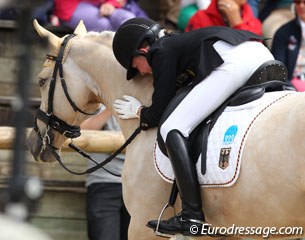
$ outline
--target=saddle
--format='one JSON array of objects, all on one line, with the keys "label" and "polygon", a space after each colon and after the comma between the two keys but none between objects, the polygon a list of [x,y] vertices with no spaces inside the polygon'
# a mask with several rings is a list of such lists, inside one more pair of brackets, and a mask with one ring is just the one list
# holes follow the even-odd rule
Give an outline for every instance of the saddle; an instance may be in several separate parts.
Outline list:
[{"label": "saddle", "polygon": [[[198,159],[200,154],[202,153],[201,158],[201,171],[203,175],[206,173],[206,153],[209,134],[218,118],[227,106],[237,106],[245,104],[260,98],[267,92],[287,90],[295,90],[291,85],[287,83],[287,68],[282,62],[275,60],[271,60],[261,65],[252,75],[243,87],[239,89],[233,94],[219,107],[208,117],[193,130],[189,137],[189,141],[191,146],[194,162]],[[162,116],[160,123],[161,126],[168,117],[192,89],[194,85],[188,85],[180,90],[170,102]],[[167,156],[165,144],[160,134],[160,127],[158,128],[157,139],[158,145],[163,154]]]}]

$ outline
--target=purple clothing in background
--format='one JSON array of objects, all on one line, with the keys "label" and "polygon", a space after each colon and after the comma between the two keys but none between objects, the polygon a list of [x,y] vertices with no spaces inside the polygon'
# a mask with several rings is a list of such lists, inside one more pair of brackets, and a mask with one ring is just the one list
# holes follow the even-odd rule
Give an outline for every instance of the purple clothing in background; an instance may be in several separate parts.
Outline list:
[{"label": "purple clothing in background", "polygon": [[80,2],[77,7],[69,21],[61,21],[63,25],[64,25],[73,29],[77,26],[80,20],[83,20],[86,27],[88,31],[102,31],[107,30],[116,31],[120,25],[124,23],[128,19],[136,17],[143,17],[147,18],[146,13],[139,7],[137,3],[133,1],[129,1],[124,8],[116,8],[113,13],[109,16],[105,17],[100,16],[99,7],[96,6],[90,3],[84,2]]},{"label": "purple clothing in background", "polygon": [[124,8],[127,10],[128,10],[135,14],[136,17],[148,18],[148,17],[144,10],[140,8],[140,6],[133,0],[129,0],[131,1],[128,1]]}]

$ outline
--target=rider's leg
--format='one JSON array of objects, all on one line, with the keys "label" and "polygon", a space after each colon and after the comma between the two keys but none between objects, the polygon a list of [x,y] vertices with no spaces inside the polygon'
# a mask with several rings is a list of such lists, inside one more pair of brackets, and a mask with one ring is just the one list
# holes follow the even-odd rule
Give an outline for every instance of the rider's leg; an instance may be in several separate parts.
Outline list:
[{"label": "rider's leg", "polygon": [[203,220],[202,204],[201,201],[200,190],[195,163],[193,159],[189,143],[187,139],[177,130],[172,130],[167,136],[166,142],[166,146],[167,150],[173,169],[179,191],[182,201],[182,214],[187,217],[199,220]]},{"label": "rider's leg", "polygon": [[165,142],[168,132],[174,129],[178,129],[187,139],[194,128],[204,120],[237,90],[245,84],[258,67],[265,62],[274,59],[274,58],[268,49],[262,44],[258,42],[246,42],[237,46],[233,46],[223,41],[218,41],[213,45],[225,62],[211,73],[210,75],[195,86],[170,115],[162,125],[160,129],[160,133]]},{"label": "rider's leg", "polygon": [[[172,130],[167,134],[166,145],[167,150],[174,172],[177,185],[182,201],[182,212],[178,215],[166,221],[161,221],[159,227],[160,232],[172,234],[178,233],[182,233],[188,236],[191,225],[197,224],[201,227],[203,223],[204,217],[202,210],[200,191],[195,164],[192,158],[191,152],[188,140],[177,130]],[[149,222],[148,221],[148,226],[156,229],[158,220],[154,220]]]}]

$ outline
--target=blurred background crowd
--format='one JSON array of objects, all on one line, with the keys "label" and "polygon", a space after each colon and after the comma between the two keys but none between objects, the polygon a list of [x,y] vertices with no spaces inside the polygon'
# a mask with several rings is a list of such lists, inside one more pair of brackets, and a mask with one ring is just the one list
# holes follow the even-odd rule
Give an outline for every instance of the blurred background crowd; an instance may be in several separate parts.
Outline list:
[{"label": "blurred background crowd", "polygon": [[[305,65],[303,31],[305,24],[305,2],[301,0],[162,0],[156,1],[142,0],[44,0],[42,4],[35,8],[33,15],[43,26],[59,26],[74,29],[81,19],[83,19],[88,31],[99,31],[108,30],[115,31],[125,20],[135,17],[148,17],[159,22],[165,28],[180,32],[191,31],[196,29],[214,25],[227,26],[237,29],[241,29],[251,31],[271,39],[265,43],[277,60],[284,62],[288,69],[290,82],[300,91],[304,89],[303,85],[305,69]],[[8,19],[13,20],[18,17],[18,7],[10,7],[5,9],[0,9],[0,19]]]}]

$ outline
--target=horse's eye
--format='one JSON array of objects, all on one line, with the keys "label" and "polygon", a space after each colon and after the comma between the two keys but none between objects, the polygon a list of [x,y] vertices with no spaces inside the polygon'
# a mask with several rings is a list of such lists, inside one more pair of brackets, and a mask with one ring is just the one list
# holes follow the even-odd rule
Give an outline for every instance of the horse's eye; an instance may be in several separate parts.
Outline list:
[{"label": "horse's eye", "polygon": [[46,83],[47,79],[45,78],[40,78],[39,81],[39,86],[41,87]]}]

